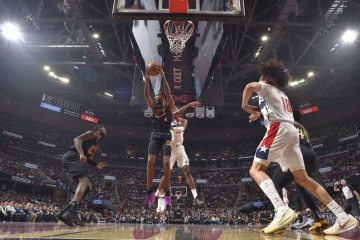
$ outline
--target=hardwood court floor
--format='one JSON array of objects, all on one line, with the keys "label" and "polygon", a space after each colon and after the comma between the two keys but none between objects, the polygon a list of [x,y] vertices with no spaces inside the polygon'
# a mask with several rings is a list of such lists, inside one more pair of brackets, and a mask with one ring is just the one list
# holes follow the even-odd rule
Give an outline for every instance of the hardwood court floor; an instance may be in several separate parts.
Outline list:
[{"label": "hardwood court floor", "polygon": [[163,240],[231,240],[235,239],[250,240],[281,240],[292,239],[301,240],[305,239],[310,240],[332,240],[355,239],[360,239],[360,231],[358,230],[339,236],[319,236],[313,235],[301,230],[287,230],[284,234],[278,235],[263,235],[259,233],[260,226],[249,226],[245,225],[235,226],[203,225],[164,225],[166,226],[154,225],[124,224],[87,224],[83,227],[78,227],[72,228],[60,223],[0,223],[0,239],[140,239]]}]

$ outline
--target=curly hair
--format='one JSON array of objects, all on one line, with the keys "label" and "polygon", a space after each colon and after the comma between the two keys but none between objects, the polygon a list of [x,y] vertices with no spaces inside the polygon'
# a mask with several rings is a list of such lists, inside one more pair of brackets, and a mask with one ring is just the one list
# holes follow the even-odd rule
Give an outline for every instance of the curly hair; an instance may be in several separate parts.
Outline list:
[{"label": "curly hair", "polygon": [[287,68],[285,67],[283,62],[275,59],[271,59],[260,64],[258,68],[258,72],[263,76],[270,79],[272,81],[273,85],[279,88],[284,88],[289,84],[291,77],[289,72]]}]

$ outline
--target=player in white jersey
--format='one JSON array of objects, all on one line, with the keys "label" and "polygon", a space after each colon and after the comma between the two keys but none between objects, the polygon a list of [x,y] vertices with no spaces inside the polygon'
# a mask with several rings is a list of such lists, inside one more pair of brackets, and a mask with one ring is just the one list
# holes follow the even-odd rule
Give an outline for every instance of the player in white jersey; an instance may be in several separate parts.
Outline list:
[{"label": "player in white jersey", "polygon": [[[337,220],[333,226],[323,231],[326,234],[339,234],[359,227],[359,223],[355,218],[345,212],[329,195],[324,188],[308,176],[306,172],[302,155],[300,149],[298,132],[294,125],[294,120],[291,105],[288,98],[283,91],[279,90],[286,87],[290,80],[290,75],[282,62],[275,60],[270,60],[261,64],[258,71],[261,75],[260,81],[247,84],[244,90],[242,100],[242,108],[250,114],[249,121],[252,122],[263,116],[265,125],[267,131],[263,139],[257,148],[252,166],[249,172],[252,177],[271,201],[275,209],[275,216],[273,220],[266,228],[261,230],[265,233],[272,233],[277,232],[296,219],[296,213],[287,206],[283,201],[276,190],[273,182],[266,173],[267,166],[272,162],[277,162],[285,172],[288,168],[292,173],[296,182],[307,190],[331,210],[336,215]],[[259,105],[261,112],[257,111],[257,107],[249,105],[248,103],[253,93],[259,94]]]},{"label": "player in white jersey", "polygon": [[[204,205],[204,202],[199,199],[195,183],[190,170],[189,164],[189,160],[184,148],[183,143],[184,139],[183,135],[185,130],[187,126],[187,120],[180,117],[180,113],[175,116],[174,114],[174,119],[171,125],[171,130],[172,138],[170,142],[168,143],[171,147],[170,168],[172,170],[176,162],[179,168],[181,168],[186,178],[186,180],[190,188],[194,198],[194,204],[198,206]],[[162,178],[159,185],[158,189],[155,195],[155,197],[161,188],[162,190],[164,178]],[[193,107],[200,106],[200,102],[194,102],[189,104]]]},{"label": "player in white jersey", "polygon": [[157,210],[156,208],[157,216],[160,224],[161,223],[165,223],[166,218],[165,213],[166,206],[165,201],[165,195],[163,190],[160,190],[157,202]]}]

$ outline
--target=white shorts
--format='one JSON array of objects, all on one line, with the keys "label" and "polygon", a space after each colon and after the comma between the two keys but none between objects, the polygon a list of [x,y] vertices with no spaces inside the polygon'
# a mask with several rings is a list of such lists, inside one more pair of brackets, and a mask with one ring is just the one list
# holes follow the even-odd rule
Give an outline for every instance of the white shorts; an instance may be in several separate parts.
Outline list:
[{"label": "white shorts", "polygon": [[166,208],[165,204],[159,204],[157,207],[156,212],[159,213],[164,212]]},{"label": "white shorts", "polygon": [[184,147],[181,143],[180,145],[176,146],[176,145],[172,147],[171,155],[170,160],[170,165],[171,171],[176,161],[178,167],[181,168],[187,165],[189,165],[189,160]]},{"label": "white shorts", "polygon": [[268,129],[263,139],[259,145],[257,149],[254,157],[254,161],[266,166],[267,166],[272,162],[278,162],[284,172],[290,169],[291,172],[297,170],[301,169],[305,169],[305,167],[302,154],[301,154],[299,142],[299,135],[298,131],[293,124],[286,122],[273,122]]}]

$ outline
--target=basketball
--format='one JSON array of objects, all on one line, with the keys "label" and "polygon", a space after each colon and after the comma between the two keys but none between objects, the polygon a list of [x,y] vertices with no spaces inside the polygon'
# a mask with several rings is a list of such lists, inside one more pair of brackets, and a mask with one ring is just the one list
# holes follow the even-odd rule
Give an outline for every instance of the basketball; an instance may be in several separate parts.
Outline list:
[{"label": "basketball", "polygon": [[147,65],[147,68],[148,72],[151,76],[155,76],[159,74],[159,72],[156,68],[156,66],[160,65],[155,61],[154,60],[150,61]]}]

